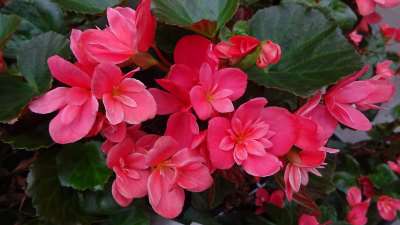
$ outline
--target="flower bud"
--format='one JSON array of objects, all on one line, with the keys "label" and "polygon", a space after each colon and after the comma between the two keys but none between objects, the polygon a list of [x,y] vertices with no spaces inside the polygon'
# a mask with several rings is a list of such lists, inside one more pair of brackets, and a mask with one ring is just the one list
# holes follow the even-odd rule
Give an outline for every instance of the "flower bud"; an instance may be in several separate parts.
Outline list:
[{"label": "flower bud", "polygon": [[267,42],[262,45],[262,48],[259,56],[256,63],[259,68],[265,68],[271,64],[277,64],[279,61],[281,57],[281,49],[279,45],[269,40]]}]

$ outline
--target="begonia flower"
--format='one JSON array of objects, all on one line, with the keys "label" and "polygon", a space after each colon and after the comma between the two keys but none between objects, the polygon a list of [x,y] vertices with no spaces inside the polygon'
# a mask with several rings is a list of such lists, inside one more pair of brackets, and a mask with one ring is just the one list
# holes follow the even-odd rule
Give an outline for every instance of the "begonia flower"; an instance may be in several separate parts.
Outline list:
[{"label": "begonia flower", "polygon": [[330,221],[326,222],[322,224],[320,224],[315,216],[306,214],[302,214],[299,219],[298,224],[299,225],[327,225],[333,223]]},{"label": "begonia flower", "polygon": [[385,23],[380,25],[380,30],[384,37],[390,40],[391,39],[396,40],[394,41],[400,42],[400,29],[398,28],[393,27]]},{"label": "begonia flower", "polygon": [[257,48],[257,47],[260,43],[260,41],[254,37],[245,35],[236,35],[232,37],[227,41],[223,41],[219,43],[215,46],[214,51],[218,58],[225,59],[236,60],[241,58],[245,56]]},{"label": "begonia flower", "polygon": [[208,168],[204,163],[204,158],[196,151],[190,148],[191,144],[199,132],[195,117],[191,113],[184,112],[171,115],[168,121],[166,134],[158,139],[148,153],[146,157],[146,162],[152,169],[147,185],[149,194],[149,200],[152,207],[156,212],[166,218],[173,218],[177,216],[181,213],[183,206],[185,197],[184,190],[195,192],[200,192],[210,187],[213,181]]},{"label": "begonia flower", "polygon": [[279,45],[275,43],[270,40],[269,39],[266,43],[262,44],[260,54],[256,62],[256,65],[260,68],[265,68],[272,64],[276,64],[280,61],[281,55],[281,49]]},{"label": "begonia flower", "polygon": [[395,7],[400,4],[400,1],[398,0],[356,0],[356,2],[359,12],[362,16],[365,16],[374,13],[376,5],[378,5],[381,7],[386,8],[390,8]]},{"label": "begonia flower", "polygon": [[150,8],[151,0],[142,0],[139,4],[136,11],[128,7],[107,8],[107,18],[109,26],[103,30],[97,29],[90,29],[85,31],[81,34],[80,41],[84,49],[91,59],[99,63],[109,63],[118,64],[127,61],[139,52],[145,52],[152,44],[154,40],[156,25],[155,17],[151,13]]},{"label": "begonia flower", "polygon": [[374,186],[372,182],[368,176],[360,176],[358,180],[358,181],[361,186],[362,191],[363,195],[367,197],[368,198],[372,198],[375,194],[375,190]]},{"label": "begonia flower", "polygon": [[50,137],[57,143],[64,144],[76,142],[87,135],[95,122],[98,109],[98,102],[91,92],[91,81],[90,76],[75,65],[65,60],[58,56],[53,56],[48,59],[49,68],[53,77],[62,83],[69,85],[71,87],[58,87],[49,91],[40,97],[32,101],[29,106],[30,110],[36,113],[47,114],[55,111],[59,111],[55,118],[52,119],[49,126]]},{"label": "begonia flower", "polygon": [[199,84],[193,87],[190,92],[190,98],[194,110],[200,119],[205,120],[218,113],[225,113],[232,112],[234,108],[232,101],[236,100],[244,94],[247,86],[247,75],[239,69],[235,68],[225,68],[220,70],[214,71],[212,69],[208,64],[203,64],[199,73]]},{"label": "begonia flower", "polygon": [[347,191],[346,195],[346,199],[350,207],[350,209],[347,214],[346,218],[347,222],[351,224],[352,225],[364,225],[368,222],[368,218],[366,217],[370,203],[370,199],[369,198],[366,200],[362,201],[362,197],[361,190],[357,187],[350,187]]},{"label": "begonia flower", "polygon": [[110,124],[115,125],[124,122],[131,124],[138,124],[146,120],[153,118],[156,114],[156,104],[152,95],[146,89],[145,85],[138,80],[129,77],[133,74],[132,72],[125,75],[123,75],[119,67],[115,65],[107,63],[103,63],[98,65],[95,69],[92,82],[92,89],[94,94],[98,99],[102,99],[106,112],[106,117]]},{"label": "begonia flower", "polygon": [[282,164],[277,156],[285,155],[293,145],[296,139],[296,122],[292,115],[285,109],[277,107],[270,107],[264,108],[267,102],[266,98],[255,98],[241,105],[233,114],[232,118],[216,117],[212,118],[209,122],[208,129],[208,145],[211,161],[214,167],[218,169],[230,169],[235,163],[241,165],[248,174],[261,177],[271,176],[280,170]]},{"label": "begonia flower", "polygon": [[360,44],[363,38],[363,36],[359,34],[355,29],[354,31],[352,31],[349,35],[350,40],[357,46]]},{"label": "begonia flower", "polygon": [[340,80],[336,85],[329,89],[324,98],[325,103],[330,114],[339,122],[353,129],[365,131],[371,129],[372,125],[366,116],[358,110],[376,109],[379,108],[376,104],[388,101],[394,93],[395,87],[389,80],[378,80],[372,79],[359,81],[355,81],[369,70],[367,65],[359,71]]},{"label": "begonia flower", "polygon": [[396,199],[386,195],[383,195],[379,197],[377,201],[377,207],[380,217],[387,221],[392,221],[396,219],[397,217],[397,212],[400,211],[400,199]]}]

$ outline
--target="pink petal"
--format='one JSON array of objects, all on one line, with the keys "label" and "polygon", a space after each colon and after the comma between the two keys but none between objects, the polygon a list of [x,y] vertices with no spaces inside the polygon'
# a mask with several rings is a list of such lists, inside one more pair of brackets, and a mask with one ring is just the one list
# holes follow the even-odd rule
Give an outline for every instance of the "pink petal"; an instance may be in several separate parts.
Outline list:
[{"label": "pink petal", "polygon": [[249,174],[254,176],[263,177],[271,176],[278,172],[281,168],[282,164],[278,158],[271,154],[267,153],[263,156],[260,156],[248,155],[247,160],[243,161],[242,166],[245,171]]},{"label": "pink petal", "polygon": [[193,87],[190,93],[190,97],[193,107],[194,110],[198,116],[201,120],[205,120],[209,118],[213,113],[214,112],[211,105],[207,100],[205,90],[200,86],[197,86]]},{"label": "pink petal", "polygon": [[146,157],[146,161],[148,165],[153,166],[154,166],[167,159],[174,155],[179,150],[179,144],[176,140],[169,136],[161,136],[155,143],[153,147],[148,153]]},{"label": "pink petal", "polygon": [[347,191],[346,195],[346,199],[350,206],[354,206],[360,203],[361,203],[362,199],[361,190],[359,188],[355,187],[350,187]]},{"label": "pink petal", "polygon": [[65,106],[66,103],[65,98],[67,95],[69,88],[61,87],[59,87],[49,91],[43,95],[36,99],[32,101],[29,105],[29,109],[33,112],[43,114],[45,114],[53,112]]},{"label": "pink petal", "polygon": [[50,57],[47,62],[51,73],[54,78],[63,83],[71,86],[72,87],[79,87],[89,89],[90,87],[90,77],[84,72],[75,65],[71,63],[56,55],[51,57]]},{"label": "pink petal", "polygon": [[174,139],[179,142],[179,147],[182,148],[190,147],[192,143],[195,136],[199,134],[199,128],[196,119],[194,115],[188,112],[178,112],[180,113],[175,113],[170,116],[167,123],[165,134],[165,136],[170,136]]},{"label": "pink petal", "polygon": [[121,81],[123,76],[121,71],[119,67],[115,65],[107,63],[103,63],[96,66],[93,77],[92,84],[91,84],[93,92],[97,98],[101,98],[104,94],[108,93],[111,94],[113,90],[114,87],[118,85]]},{"label": "pink petal", "polygon": [[210,159],[214,167],[218,169],[227,169],[233,166],[234,162],[233,157],[233,151],[227,151],[220,149],[220,145],[222,140],[227,134],[227,129],[230,129],[230,123],[228,119],[220,117],[214,117],[209,121],[208,125],[207,142],[210,155]]},{"label": "pink petal", "polygon": [[225,113],[232,112],[234,111],[234,107],[232,101],[228,98],[224,98],[220,99],[215,99],[211,101],[211,104],[212,106],[215,110],[216,111],[220,113]]},{"label": "pink petal", "polygon": [[309,119],[305,118],[301,116],[296,116],[298,129],[298,134],[296,144],[297,147],[304,150],[316,150],[320,148],[320,147],[324,145],[324,139],[318,136],[318,124]]},{"label": "pink petal", "polygon": [[265,155],[266,153],[264,145],[260,142],[255,140],[250,140],[246,142],[246,149],[249,154],[256,156],[260,156],[260,157]]},{"label": "pink petal", "polygon": [[116,187],[120,194],[126,198],[139,198],[143,197],[147,195],[147,180],[150,174],[149,171],[145,170],[136,170],[136,171],[139,175],[140,179],[134,179],[124,174],[121,176],[117,174],[116,180],[115,181]]},{"label": "pink petal", "polygon": [[281,156],[287,153],[291,148],[295,142],[297,138],[296,125],[296,121],[293,116],[286,109],[278,107],[268,107],[263,110],[262,115],[265,122],[270,125],[270,130],[276,133],[269,139],[273,144],[272,148],[269,148],[267,151],[277,156]]},{"label": "pink petal", "polygon": [[302,214],[299,220],[299,225],[320,225],[315,216],[308,215],[306,214]]},{"label": "pink petal", "polygon": [[81,111],[81,106],[69,105],[68,105],[62,109],[59,113],[60,117],[60,121],[64,124],[68,124],[72,122],[74,119],[78,117],[78,115]]},{"label": "pink petal", "polygon": [[303,151],[299,152],[299,156],[301,160],[301,166],[306,167],[317,167],[321,165],[325,160],[326,156],[326,152],[322,151],[318,150],[320,149],[314,149],[316,150],[308,151]]},{"label": "pink petal", "polygon": [[144,90],[146,88],[144,84],[138,80],[137,80],[133,78],[125,78],[127,79],[123,79],[119,86],[119,90],[122,92],[140,92]]},{"label": "pink petal", "polygon": [[121,142],[125,137],[127,132],[127,128],[126,123],[123,122],[116,125],[111,125],[111,124],[104,127],[102,131],[102,135],[108,140],[114,142]]},{"label": "pink petal", "polygon": [[116,187],[116,185],[115,180],[112,185],[112,194],[115,201],[122,207],[126,207],[131,204],[131,203],[133,200],[133,198],[127,198],[122,195]]},{"label": "pink petal", "polygon": [[151,10],[151,0],[142,0],[138,6],[137,5],[136,17],[137,31],[138,47],[139,51],[144,52],[146,52],[151,45],[153,44],[155,35],[157,22],[156,21],[155,17],[152,15]]},{"label": "pink petal", "polygon": [[174,52],[174,58],[175,64],[183,64],[188,66],[196,71],[198,71],[203,63],[205,62],[209,63],[212,68],[217,68],[218,62],[213,59],[209,56],[212,46],[211,41],[199,35],[186,35],[177,42]]},{"label": "pink petal", "polygon": [[50,134],[52,138],[56,143],[63,144],[72,143],[86,136],[89,132],[93,125],[95,121],[98,108],[98,103],[95,97],[93,95],[84,105],[80,106],[81,110],[77,117],[70,123],[64,124],[61,120],[61,112],[50,122],[49,129]]},{"label": "pink petal", "polygon": [[113,97],[116,101],[117,100],[124,105],[129,107],[133,108],[137,107],[137,104],[135,100],[126,95],[117,95]]},{"label": "pink petal", "polygon": [[114,35],[123,43],[127,46],[136,47],[135,39],[136,31],[136,27],[134,27],[132,23],[127,21],[134,19],[132,18],[127,18],[122,14],[118,11],[112,8],[108,8],[107,11],[107,17],[109,25],[109,28]]},{"label": "pink petal", "polygon": [[70,37],[70,47],[74,55],[78,62],[79,62],[86,65],[90,65],[94,63],[92,59],[90,59],[88,55],[86,53],[84,47],[81,42],[81,39],[82,31],[76,29],[72,29]]},{"label": "pink petal", "polygon": [[356,109],[350,106],[351,105],[341,104],[329,101],[326,101],[326,105],[328,110],[333,117],[341,123],[347,126],[356,130],[366,131],[371,129],[372,126],[370,122],[366,116]]},{"label": "pink petal", "polygon": [[160,115],[166,115],[180,111],[184,109],[184,104],[177,98],[173,95],[167,92],[154,88],[150,88],[149,91],[152,95],[154,97],[155,101],[157,104],[157,114]]},{"label": "pink petal", "polygon": [[310,119],[318,124],[318,136],[323,140],[327,141],[332,135],[336,129],[338,123],[336,119],[332,117],[328,110],[326,106],[320,104],[320,105],[316,106],[313,111],[309,114]]},{"label": "pink petal", "polygon": [[235,100],[241,97],[244,93],[246,89],[247,85],[247,76],[242,70],[235,68],[226,68],[216,72],[214,76],[215,76],[216,82],[218,85],[218,89],[226,89],[231,90],[234,92],[233,93],[230,97],[231,100]]},{"label": "pink petal", "polygon": [[235,112],[233,116],[232,121],[238,120],[244,122],[248,122],[258,118],[262,112],[264,108],[264,107],[267,103],[267,100],[264,98],[258,97],[260,98],[254,98],[246,102],[239,107]]},{"label": "pink petal", "polygon": [[209,169],[204,165],[200,163],[196,163],[201,165],[195,167],[191,166],[190,165],[179,169],[178,172],[177,183],[179,186],[192,192],[200,192],[205,190],[211,186],[213,182],[213,178],[211,177]]},{"label": "pink petal", "polygon": [[103,102],[106,112],[106,116],[111,125],[115,125],[121,123],[123,120],[124,122],[124,112],[122,104],[117,100],[113,98],[110,94],[105,94],[103,97]]},{"label": "pink petal", "polygon": [[370,14],[374,12],[375,10],[375,2],[372,0],[356,0],[357,5],[359,12],[362,16],[365,16]]},{"label": "pink petal", "polygon": [[135,150],[135,144],[132,139],[128,138],[126,138],[121,142],[112,146],[108,152],[107,159],[107,165],[109,168],[120,167],[121,162],[120,159],[124,160],[127,156]]},{"label": "pink petal", "polygon": [[284,206],[284,199],[285,195],[283,191],[281,190],[276,190],[272,192],[270,196],[269,202],[274,205],[280,208],[283,208]]},{"label": "pink petal", "polygon": [[132,93],[134,92],[126,93],[125,94],[125,95],[132,99],[137,103],[137,107],[131,107],[124,105],[122,106],[124,111],[124,121],[131,124],[139,124],[143,122],[144,121],[154,118],[156,114],[157,110],[157,106],[155,101],[153,97],[148,90],[143,90],[142,92]]},{"label": "pink petal", "polygon": [[319,90],[314,96],[309,99],[308,100],[305,104],[300,107],[296,112],[297,115],[306,116],[310,114],[319,104],[321,100],[322,96],[321,92]]},{"label": "pink petal", "polygon": [[168,79],[185,89],[185,91],[189,92],[192,87],[198,82],[198,73],[191,68],[183,64],[174,64],[173,67],[172,65],[168,74]]},{"label": "pink petal", "polygon": [[153,209],[159,214],[164,217],[169,219],[173,218],[177,216],[181,213],[184,203],[185,196],[184,192],[182,188],[178,187],[169,188],[167,184],[168,182],[162,177],[158,171],[154,171],[150,176],[148,182],[149,201]]},{"label": "pink petal", "polygon": [[355,81],[351,83],[342,88],[335,92],[334,96],[333,96],[336,102],[343,103],[354,103],[362,100],[368,97],[368,96],[374,88],[373,87],[368,81]]},{"label": "pink petal", "polygon": [[299,191],[301,186],[302,174],[300,168],[296,166],[292,165],[289,170],[289,181],[290,185],[294,192],[298,192]]}]

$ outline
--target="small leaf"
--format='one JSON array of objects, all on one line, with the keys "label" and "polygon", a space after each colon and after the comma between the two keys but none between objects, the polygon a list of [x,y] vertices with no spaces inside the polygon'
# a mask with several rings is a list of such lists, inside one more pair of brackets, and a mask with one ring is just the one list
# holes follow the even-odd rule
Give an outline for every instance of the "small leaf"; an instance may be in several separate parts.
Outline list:
[{"label": "small leaf", "polygon": [[381,164],[377,166],[374,172],[374,173],[369,176],[375,186],[379,188],[384,188],[382,187],[387,186],[394,182],[398,180],[398,178],[396,174],[389,168],[387,164]]},{"label": "small leaf", "polygon": [[185,27],[212,38],[222,26],[232,18],[239,5],[239,0],[164,0],[153,0],[155,14],[159,20],[168,24]]},{"label": "small leaf", "polygon": [[79,190],[96,189],[102,189],[104,185],[111,175],[111,171],[106,166],[104,156],[99,150],[99,143],[93,142],[83,143],[78,143],[64,146],[57,157],[57,164],[59,172],[59,178],[62,186],[68,187],[72,187]]},{"label": "small leaf", "polygon": [[64,9],[66,10],[73,11],[78,13],[91,14],[96,14],[101,13],[105,11],[107,7],[112,7],[120,3],[122,1],[120,0],[83,0],[85,1],[79,0],[51,0],[56,3]]},{"label": "small leaf", "polygon": [[64,16],[62,10],[54,3],[49,0],[14,0],[7,4],[6,7],[2,10],[10,14],[15,14],[27,20],[36,26],[43,31],[51,31],[62,32],[67,31],[64,21]]},{"label": "small leaf", "polygon": [[19,77],[7,75],[2,75],[0,78],[0,122],[12,122],[12,120],[16,119],[22,110],[34,95],[34,92],[30,86],[24,81]]},{"label": "small leaf", "polygon": [[55,224],[60,225],[70,225],[75,224],[78,222],[84,223],[88,219],[80,210],[78,202],[78,196],[76,192],[68,188],[61,187],[58,179],[56,162],[55,158],[57,152],[54,148],[50,150],[42,151],[32,166],[27,180],[28,184],[27,191],[28,195],[32,198],[32,201],[38,215]]},{"label": "small leaf", "polygon": [[66,56],[68,51],[68,40],[62,35],[52,32],[48,32],[35,37],[29,41],[22,45],[22,47],[20,48],[17,56],[18,64],[22,74],[27,80],[29,84],[37,94],[41,94],[50,88],[52,80],[48,67],[47,63],[47,59],[51,56],[55,55]]},{"label": "small leaf", "polygon": [[20,19],[18,16],[12,15],[8,15],[0,14],[0,48],[1,50],[4,46],[6,42],[17,29],[20,23]]},{"label": "small leaf", "polygon": [[310,96],[317,90],[327,85],[333,84],[339,79],[361,68],[361,58],[333,22],[327,19],[320,11],[297,4],[285,4],[278,6],[274,6],[260,10],[254,15],[250,21],[250,34],[261,40],[265,40],[270,39],[281,46],[282,50],[282,57],[279,63],[264,70],[262,70],[255,66],[247,70],[250,79],[263,86],[282,89],[303,97]]}]

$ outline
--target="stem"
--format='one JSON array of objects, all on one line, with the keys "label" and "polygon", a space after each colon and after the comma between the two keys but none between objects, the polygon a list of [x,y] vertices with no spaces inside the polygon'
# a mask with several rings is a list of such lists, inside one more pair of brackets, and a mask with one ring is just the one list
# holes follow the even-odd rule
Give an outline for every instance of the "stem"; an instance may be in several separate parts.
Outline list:
[{"label": "stem", "polygon": [[154,50],[157,56],[161,61],[164,64],[168,67],[172,66],[171,65],[171,63],[164,57],[162,53],[158,48],[157,46],[153,45],[152,47]]}]

